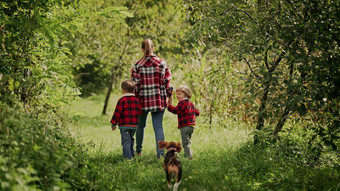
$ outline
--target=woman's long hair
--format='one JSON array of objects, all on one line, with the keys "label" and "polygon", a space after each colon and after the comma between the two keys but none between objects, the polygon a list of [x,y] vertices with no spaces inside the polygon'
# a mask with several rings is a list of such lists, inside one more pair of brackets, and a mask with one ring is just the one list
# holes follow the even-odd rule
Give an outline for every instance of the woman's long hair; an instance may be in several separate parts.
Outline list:
[{"label": "woman's long hair", "polygon": [[149,39],[145,39],[142,43],[142,48],[144,51],[143,59],[145,59],[147,57],[152,56],[150,55],[154,52],[153,51],[154,46],[151,40]]}]

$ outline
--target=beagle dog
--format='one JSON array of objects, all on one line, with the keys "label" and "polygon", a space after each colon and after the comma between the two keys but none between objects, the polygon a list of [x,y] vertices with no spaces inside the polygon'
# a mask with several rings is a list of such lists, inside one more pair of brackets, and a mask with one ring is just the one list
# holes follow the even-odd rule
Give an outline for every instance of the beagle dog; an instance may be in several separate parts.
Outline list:
[{"label": "beagle dog", "polygon": [[163,168],[166,172],[166,176],[169,188],[172,188],[171,179],[172,176],[176,177],[175,178],[175,183],[173,189],[173,191],[177,191],[178,187],[179,186],[181,182],[182,172],[182,168],[181,163],[176,153],[180,153],[182,148],[180,142],[174,143],[176,142],[170,141],[172,142],[159,141],[158,144],[159,149],[167,149],[167,152],[164,158]]}]

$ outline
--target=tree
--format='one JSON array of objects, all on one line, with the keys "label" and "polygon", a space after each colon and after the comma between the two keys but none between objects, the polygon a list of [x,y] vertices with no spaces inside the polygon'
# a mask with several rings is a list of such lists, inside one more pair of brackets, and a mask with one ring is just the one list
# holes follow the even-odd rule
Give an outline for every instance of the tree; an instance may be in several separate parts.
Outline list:
[{"label": "tree", "polygon": [[[324,120],[318,119],[313,128],[321,130],[323,134],[319,133],[326,144],[331,144],[334,149],[337,130],[339,108],[335,105],[339,103],[338,79],[339,73],[339,65],[336,61],[339,57],[339,42],[338,35],[339,29],[337,25],[339,1],[315,1],[302,2],[267,0],[259,1],[234,1],[230,2],[216,1],[203,1],[199,2],[191,1],[188,4],[191,10],[191,21],[194,27],[193,38],[197,38],[197,43],[213,46],[227,46],[234,58],[245,64],[248,68],[246,73],[247,77],[243,89],[246,100],[252,100],[255,104],[259,99],[259,105],[253,104],[253,110],[257,108],[257,119],[256,130],[261,131],[265,125],[265,121],[269,121],[267,126],[274,125],[272,132],[275,137],[281,131],[287,118],[295,113],[304,119],[310,120],[308,113],[313,113],[317,115],[322,115]],[[256,135],[253,142],[257,143],[260,141]]]},{"label": "tree", "polygon": [[121,51],[122,44],[120,42],[126,37],[124,32],[127,27],[124,20],[127,17],[131,17],[132,15],[127,9],[126,7],[116,6],[105,1],[86,1],[86,6],[82,10],[89,12],[88,19],[83,22],[87,24],[77,35],[71,38],[76,42],[71,47],[74,57],[73,67],[74,67],[75,80],[78,87],[82,88],[82,95],[87,96],[91,94],[105,89],[112,73],[112,68],[117,60],[117,52]]},{"label": "tree", "polygon": [[117,25],[112,29],[115,36],[120,36],[120,38],[113,41],[117,48],[111,52],[115,59],[112,63],[111,68],[111,77],[108,81],[107,92],[102,113],[104,116],[106,113],[107,105],[109,100],[114,82],[121,77],[125,77],[130,78],[130,72],[133,63],[140,59],[141,55],[141,42],[146,38],[151,38],[155,45],[156,54],[165,58],[173,58],[168,61],[175,61],[175,55],[183,51],[179,42],[180,38],[179,37],[184,35],[181,31],[181,23],[184,22],[183,11],[180,1],[176,2],[164,0],[165,1],[152,1],[150,0],[137,3],[135,2],[116,2],[116,6],[125,6],[133,13],[134,17],[130,17],[126,18],[126,26]]},{"label": "tree", "polygon": [[[2,86],[1,90],[2,98],[12,100],[18,98],[28,106],[38,106],[33,109],[61,110],[60,104],[73,99],[73,95],[77,95],[78,91],[75,89],[71,67],[82,66],[84,60],[88,60],[91,56],[103,65],[107,64],[107,57],[113,59],[108,49],[97,48],[101,45],[99,40],[87,43],[78,39],[79,34],[90,34],[83,32],[88,30],[88,23],[104,20],[113,24],[118,23],[127,16],[131,16],[124,7],[105,6],[105,8],[91,12],[87,10],[94,5],[87,2],[67,1],[61,0],[59,1],[32,1],[28,2],[16,1],[1,2],[1,46],[2,50],[1,57],[1,82]],[[79,42],[83,42],[82,46],[78,46]]]},{"label": "tree", "polygon": [[[50,113],[60,110],[59,104],[62,104],[73,99],[71,95],[78,94],[73,88],[72,75],[69,71],[69,50],[65,45],[66,43],[64,33],[66,31],[72,33],[72,22],[56,13],[69,11],[67,6],[73,6],[71,1],[60,1],[3,1],[0,5],[1,29],[0,33],[1,43],[1,51],[0,82],[1,86],[0,90],[1,98],[1,102],[12,105],[18,101],[23,102],[26,107],[27,111],[40,110],[44,110]],[[65,7],[61,6],[65,3]]]}]

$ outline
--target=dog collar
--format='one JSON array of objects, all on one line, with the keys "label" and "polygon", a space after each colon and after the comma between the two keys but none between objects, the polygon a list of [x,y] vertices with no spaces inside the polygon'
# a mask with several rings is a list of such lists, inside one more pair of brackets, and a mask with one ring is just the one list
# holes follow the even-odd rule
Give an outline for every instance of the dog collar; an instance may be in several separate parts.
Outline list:
[{"label": "dog collar", "polygon": [[169,151],[177,151],[177,149],[173,147],[166,149]]}]

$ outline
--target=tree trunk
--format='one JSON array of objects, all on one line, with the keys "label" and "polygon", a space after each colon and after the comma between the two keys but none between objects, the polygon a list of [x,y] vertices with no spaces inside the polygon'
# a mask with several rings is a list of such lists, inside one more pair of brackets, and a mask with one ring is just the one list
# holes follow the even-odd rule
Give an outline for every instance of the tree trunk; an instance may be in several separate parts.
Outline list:
[{"label": "tree trunk", "polygon": [[274,133],[274,136],[277,136],[280,131],[281,131],[283,127],[290,112],[287,106],[286,105],[284,112],[281,117],[277,125],[276,126]]},{"label": "tree trunk", "polygon": [[212,123],[212,115],[214,104],[213,105],[214,100],[211,100],[210,109],[209,113],[210,117],[209,115],[210,119],[209,124],[210,129],[211,129]]},{"label": "tree trunk", "polygon": [[[282,60],[284,57],[286,53],[286,51],[282,51],[280,55],[276,61],[275,61],[271,67],[269,66],[268,57],[268,50],[266,50],[264,58],[266,67],[267,67],[269,75],[269,77],[265,83],[264,84],[265,88],[264,89],[263,95],[261,99],[261,104],[258,113],[258,122],[256,128],[257,130],[261,130],[264,125],[264,115],[268,97],[269,89],[271,84],[270,81],[273,73],[276,69],[278,65]],[[257,135],[255,135],[254,138],[254,144],[256,144],[260,141]],[[293,41],[293,40],[289,42],[288,42],[287,46],[288,48]]]},{"label": "tree trunk", "polygon": [[[264,90],[263,95],[261,99],[261,104],[258,113],[258,120],[256,128],[257,130],[261,130],[264,125],[264,115],[267,102],[270,85],[270,82],[266,82],[266,84]],[[254,138],[254,143],[255,145],[260,141],[257,135],[255,135]]]},{"label": "tree trunk", "polygon": [[[120,67],[122,66],[120,65],[115,65],[112,71],[111,72],[111,77],[110,82],[108,88],[108,90],[104,104],[103,111],[102,110],[102,115],[106,115],[106,112],[108,105],[109,100],[111,95],[114,82],[115,75],[115,71]],[[127,38],[129,39],[125,44],[123,49],[122,50],[122,54],[121,54],[117,63],[122,63],[123,58],[126,53],[126,51],[130,42],[133,39],[131,38]],[[127,36],[129,36],[129,29],[127,32]],[[121,76],[121,74],[117,74],[120,76]]]},{"label": "tree trunk", "polygon": [[[281,132],[282,129],[290,112],[289,105],[286,105],[286,106],[282,115],[277,125],[276,126],[275,130],[273,134],[275,136],[277,136],[279,132]],[[294,66],[294,62],[290,63],[289,79],[289,83],[291,83],[293,76]],[[292,93],[289,87],[287,89],[287,95],[288,99],[287,99],[286,103],[289,104],[289,98]]]},{"label": "tree trunk", "polygon": [[111,77],[110,82],[108,87],[108,91],[106,96],[103,109],[102,114],[102,115],[106,115],[106,112],[108,105],[109,100],[112,92],[114,80],[114,71],[111,72]]}]

